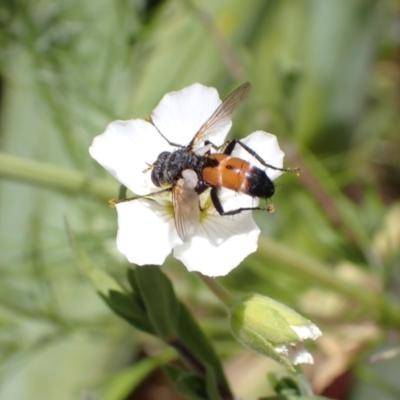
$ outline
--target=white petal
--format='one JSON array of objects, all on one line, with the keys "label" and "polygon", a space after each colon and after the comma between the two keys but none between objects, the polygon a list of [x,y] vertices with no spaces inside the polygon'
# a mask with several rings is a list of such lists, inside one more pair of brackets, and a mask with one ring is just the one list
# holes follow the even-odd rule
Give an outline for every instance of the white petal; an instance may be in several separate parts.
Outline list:
[{"label": "white petal", "polygon": [[289,348],[289,355],[288,353],[289,358],[292,362],[294,365],[301,364],[313,364],[314,361],[312,355],[307,351],[302,343],[298,343],[295,345],[290,345]]},{"label": "white petal", "polygon": [[106,131],[102,134],[94,138],[92,145],[89,150],[91,156],[113,175],[133,192],[139,195],[143,195],[158,190],[152,183],[150,177],[150,171],[143,173],[148,166],[156,161],[158,155],[163,151],[167,151],[172,149],[167,143],[159,134],[152,124],[143,120],[138,120],[120,121],[116,121],[108,125]]},{"label": "white petal", "polygon": [[174,248],[174,256],[178,259],[182,261],[189,271],[198,271],[205,275],[212,276],[220,276],[225,275],[237,266],[248,255],[256,250],[258,238],[260,231],[252,219],[251,212],[245,212],[235,216],[227,216],[223,217],[216,215],[207,218],[199,227],[196,233],[185,243]]},{"label": "white petal", "polygon": [[295,343],[287,345],[283,345],[275,347],[275,350],[279,353],[287,356],[294,365],[301,364],[313,364],[314,361],[312,355],[307,351],[302,342],[297,342],[299,343]]},{"label": "white petal", "polygon": [[316,340],[318,337],[322,335],[322,333],[318,327],[310,322],[310,325],[297,326],[291,325],[291,327],[296,333],[299,337],[299,338],[303,340],[308,339]]},{"label": "white petal", "polygon": [[[254,198],[248,195],[243,193],[239,193],[228,189],[222,188],[219,192],[218,196],[220,200],[223,207],[224,211],[229,211],[234,210],[240,208],[257,207],[259,203],[259,198]],[[214,213],[218,212],[215,209]],[[222,218],[226,218],[226,216]]]},{"label": "white petal", "polygon": [[[276,136],[263,131],[256,131],[245,138],[240,140],[252,149],[256,151],[259,156],[267,163],[275,167],[282,168],[284,155],[283,151],[280,148]],[[280,176],[283,172],[274,170],[270,168],[266,168],[244,149],[240,145],[236,145],[232,155],[236,157],[241,158],[247,161],[263,170],[266,170],[268,177],[273,180]]]},{"label": "white petal", "polygon": [[[151,115],[153,122],[159,130],[168,140],[177,144],[186,145],[190,142],[199,129],[209,118],[221,103],[217,90],[214,88],[204,86],[198,83],[194,84],[179,91],[172,92],[165,95],[160,102]],[[210,139],[214,144],[219,145],[223,143],[228,132],[231,126],[231,121],[217,134]]]},{"label": "white petal", "polygon": [[173,247],[182,242],[177,235],[172,214],[168,209],[151,200],[140,199],[133,201],[116,204],[116,208],[118,213],[118,225],[117,246],[119,251],[126,256],[129,262],[139,265],[146,265],[150,264],[161,265],[170,252]]}]

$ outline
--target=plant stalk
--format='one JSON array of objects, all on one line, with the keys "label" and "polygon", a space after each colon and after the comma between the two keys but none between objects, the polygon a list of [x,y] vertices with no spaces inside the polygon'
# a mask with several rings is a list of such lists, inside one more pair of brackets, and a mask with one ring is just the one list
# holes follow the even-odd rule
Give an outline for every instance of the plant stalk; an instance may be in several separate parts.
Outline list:
[{"label": "plant stalk", "polygon": [[83,173],[60,167],[51,164],[28,159],[0,152],[0,177],[15,181],[21,181],[27,183],[61,191],[70,194],[82,194],[90,196],[102,201],[108,200],[117,194],[119,185],[116,181],[109,179],[91,178]]},{"label": "plant stalk", "polygon": [[229,309],[232,304],[237,300],[236,297],[231,294],[224,288],[213,278],[206,276],[198,272],[197,274],[221,302]]}]

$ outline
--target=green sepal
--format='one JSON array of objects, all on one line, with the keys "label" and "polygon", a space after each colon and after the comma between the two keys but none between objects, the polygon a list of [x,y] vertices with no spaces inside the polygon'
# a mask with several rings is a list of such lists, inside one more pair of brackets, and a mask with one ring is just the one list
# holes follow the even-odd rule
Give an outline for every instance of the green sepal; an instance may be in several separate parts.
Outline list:
[{"label": "green sepal", "polygon": [[[271,358],[285,367],[292,371],[296,371],[292,363],[288,357],[276,351],[273,345],[265,339],[265,337],[261,335],[256,332],[252,332],[251,335],[246,336],[244,334],[239,337],[239,336],[234,335],[235,338],[246,347],[256,351],[266,356]],[[251,343],[251,346],[248,344]]]},{"label": "green sepal", "polygon": [[[230,314],[230,321],[232,330],[235,336],[244,336],[252,342],[252,338],[248,336],[255,332],[263,337],[267,338],[268,342],[275,346],[299,341],[299,338],[290,326],[287,320],[275,305],[276,302],[264,296],[253,294],[244,296],[231,307]],[[262,353],[262,348],[256,350]],[[275,307],[271,307],[272,303]]]},{"label": "green sepal", "polygon": [[286,320],[276,309],[269,307],[269,300],[260,295],[247,295],[231,306],[230,312],[230,325],[233,336],[241,343],[245,346],[273,359],[283,365],[290,370],[294,371],[293,365],[287,356],[280,353],[275,349],[275,346],[284,345],[300,340]]},{"label": "green sepal", "polygon": [[251,296],[258,297],[263,299],[263,300],[268,302],[268,307],[275,310],[285,319],[288,325],[295,326],[308,326],[314,324],[309,320],[291,308],[269,297],[263,296],[257,294]]},{"label": "green sepal", "polygon": [[139,291],[145,305],[148,317],[155,331],[159,337],[168,342],[173,341],[177,335],[177,325],[179,317],[179,302],[176,297],[169,279],[162,273],[160,268],[156,266],[148,266],[144,267],[139,267],[135,269],[135,275]]}]

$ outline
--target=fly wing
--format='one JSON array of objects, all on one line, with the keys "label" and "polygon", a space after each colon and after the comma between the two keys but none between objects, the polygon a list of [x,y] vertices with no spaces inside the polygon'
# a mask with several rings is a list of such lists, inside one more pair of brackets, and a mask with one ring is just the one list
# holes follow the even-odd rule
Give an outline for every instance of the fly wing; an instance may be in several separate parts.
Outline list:
[{"label": "fly wing", "polygon": [[175,225],[180,238],[184,241],[194,233],[199,223],[200,218],[199,197],[195,190],[198,180],[196,173],[193,170],[187,169],[182,172],[182,176],[173,187],[172,192],[172,199],[174,210]]},{"label": "fly wing", "polygon": [[203,145],[204,141],[210,138],[227,124],[229,119],[237,110],[247,98],[251,88],[251,84],[248,82],[242,85],[229,95],[227,99],[219,106],[208,120],[204,123],[188,145],[191,150],[195,149],[200,146]]}]

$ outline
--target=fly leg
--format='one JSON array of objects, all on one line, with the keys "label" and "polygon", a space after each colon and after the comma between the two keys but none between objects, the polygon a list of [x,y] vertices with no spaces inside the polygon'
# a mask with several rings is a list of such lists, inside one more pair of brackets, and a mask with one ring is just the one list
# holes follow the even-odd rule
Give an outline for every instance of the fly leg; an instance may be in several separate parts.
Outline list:
[{"label": "fly leg", "polygon": [[213,187],[210,192],[210,196],[213,204],[218,213],[222,216],[226,216],[238,214],[244,211],[258,210],[270,212],[274,212],[274,208],[272,204],[266,207],[245,207],[232,210],[228,211],[224,211],[222,205],[218,196],[218,188],[214,187]]},{"label": "fly leg", "polygon": [[[210,185],[205,182],[206,181],[200,180],[199,180],[195,188],[196,193],[199,195],[203,193],[206,190],[210,188]],[[204,209],[201,205],[199,200],[199,207],[200,211],[204,211]]]},{"label": "fly leg", "polygon": [[132,198],[125,198],[113,199],[109,200],[109,205],[112,209],[113,208],[118,204],[120,203],[127,202],[139,199],[149,199],[152,197],[159,195],[163,193],[169,192],[172,190],[172,186],[155,192],[144,195],[131,197]]},{"label": "fly leg", "polygon": [[254,157],[265,167],[280,171],[285,172],[295,173],[296,175],[300,175],[300,169],[296,167],[297,168],[282,168],[276,167],[265,162],[255,151],[245,144],[237,139],[227,140],[222,146],[217,146],[212,143],[208,141],[205,142],[206,146],[208,144],[212,146],[216,150],[221,151],[227,155],[231,155],[234,149],[237,144],[239,145],[251,155]]},{"label": "fly leg", "polygon": [[204,143],[205,146],[209,145],[215,150],[218,152],[223,153],[229,155],[232,153],[233,149],[235,146],[235,144],[233,144],[232,148],[229,147],[233,141],[234,140],[229,140],[220,146],[215,145],[215,144],[208,140],[207,139]]}]

